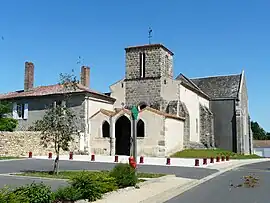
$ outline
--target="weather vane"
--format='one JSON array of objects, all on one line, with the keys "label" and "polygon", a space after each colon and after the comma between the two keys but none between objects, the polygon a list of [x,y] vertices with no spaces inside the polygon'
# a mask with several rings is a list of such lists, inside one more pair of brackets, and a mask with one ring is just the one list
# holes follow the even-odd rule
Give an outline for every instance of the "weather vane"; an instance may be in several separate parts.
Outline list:
[{"label": "weather vane", "polygon": [[149,40],[149,44],[151,44],[151,40],[152,36],[151,33],[152,35],[152,30],[149,26],[148,36]]}]

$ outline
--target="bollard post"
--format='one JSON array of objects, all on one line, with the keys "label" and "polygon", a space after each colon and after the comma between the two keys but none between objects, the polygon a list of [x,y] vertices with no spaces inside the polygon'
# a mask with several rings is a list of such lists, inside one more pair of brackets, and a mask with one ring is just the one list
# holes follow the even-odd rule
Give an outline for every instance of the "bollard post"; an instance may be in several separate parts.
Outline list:
[{"label": "bollard post", "polygon": [[223,155],[221,158],[221,161],[225,161],[225,157]]},{"label": "bollard post", "polygon": [[229,161],[230,159],[230,157],[228,156],[226,156],[226,161]]},{"label": "bollard post", "polygon": [[195,159],[195,166],[199,166],[199,159]]},{"label": "bollard post", "polygon": [[91,156],[91,161],[95,161],[95,155],[93,153]]},{"label": "bollard post", "polygon": [[140,158],[140,162],[138,163],[143,164],[144,163],[144,159],[142,155]]},{"label": "bollard post", "polygon": [[220,157],[218,155],[216,158],[216,162],[220,162]]},{"label": "bollard post", "polygon": [[214,157],[211,157],[210,159],[210,163],[214,163]]},{"label": "bollard post", "polygon": [[207,158],[204,158],[203,161],[203,165],[207,165]]},{"label": "bollard post", "polygon": [[73,152],[70,152],[69,155],[69,160],[73,160]]},{"label": "bollard post", "polygon": [[29,157],[27,158],[32,158],[32,152],[29,152]]},{"label": "bollard post", "polygon": [[118,162],[118,155],[115,155],[115,159],[114,162]]},{"label": "bollard post", "polygon": [[171,161],[170,157],[167,157],[166,164],[167,165],[171,165]]},{"label": "bollard post", "polygon": [[49,152],[48,157],[50,159],[52,159],[52,154],[53,153]]}]

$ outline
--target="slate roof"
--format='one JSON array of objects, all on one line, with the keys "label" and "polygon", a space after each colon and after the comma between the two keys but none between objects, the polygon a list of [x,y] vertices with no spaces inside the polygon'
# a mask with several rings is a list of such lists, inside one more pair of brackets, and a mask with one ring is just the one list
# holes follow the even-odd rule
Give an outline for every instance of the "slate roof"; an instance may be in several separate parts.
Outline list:
[{"label": "slate roof", "polygon": [[237,98],[240,86],[241,78],[241,74],[236,74],[238,75],[217,76],[189,79],[194,83],[205,93],[211,98],[213,99],[222,98]]},{"label": "slate roof", "polygon": [[49,95],[56,95],[66,93],[77,93],[82,92],[98,95],[109,101],[115,101],[115,99],[110,97],[106,95],[87,88],[87,87],[84,86],[80,84],[78,84],[76,90],[75,88],[70,90],[71,91],[66,91],[63,86],[64,85],[57,84],[56,85],[42,86],[36,87],[28,91],[21,90],[21,91],[10,92],[5,94],[0,94],[0,100],[12,99],[28,97],[46,96]]},{"label": "slate roof", "polygon": [[194,91],[198,94],[209,99],[209,96],[204,92],[192,81],[181,73],[182,74],[179,74],[176,78],[176,80],[180,80],[182,82],[182,86],[183,85],[190,89]]}]

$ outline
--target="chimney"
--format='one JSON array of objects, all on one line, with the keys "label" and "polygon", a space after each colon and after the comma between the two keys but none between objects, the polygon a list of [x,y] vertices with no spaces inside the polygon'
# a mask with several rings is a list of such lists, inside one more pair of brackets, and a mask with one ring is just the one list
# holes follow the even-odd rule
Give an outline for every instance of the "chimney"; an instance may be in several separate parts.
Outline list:
[{"label": "chimney", "polygon": [[90,68],[86,66],[82,66],[81,69],[81,84],[86,87],[89,88],[90,86]]},{"label": "chimney", "polygon": [[34,84],[34,64],[31,62],[25,62],[25,70],[24,85],[24,91],[27,91],[33,88]]}]

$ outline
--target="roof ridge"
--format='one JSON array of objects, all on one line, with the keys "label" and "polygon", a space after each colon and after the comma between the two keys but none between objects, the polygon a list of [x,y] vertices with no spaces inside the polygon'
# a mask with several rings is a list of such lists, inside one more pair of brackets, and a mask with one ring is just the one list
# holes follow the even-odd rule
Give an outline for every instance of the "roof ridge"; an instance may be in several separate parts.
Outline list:
[{"label": "roof ridge", "polygon": [[236,74],[236,73],[234,74],[220,75],[208,76],[198,77],[190,78],[190,80],[199,79],[213,78],[220,77],[236,76],[242,75],[240,74],[242,73]]}]

